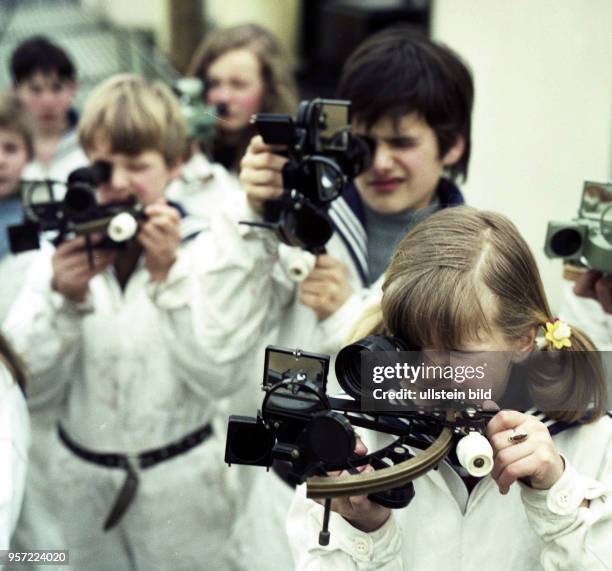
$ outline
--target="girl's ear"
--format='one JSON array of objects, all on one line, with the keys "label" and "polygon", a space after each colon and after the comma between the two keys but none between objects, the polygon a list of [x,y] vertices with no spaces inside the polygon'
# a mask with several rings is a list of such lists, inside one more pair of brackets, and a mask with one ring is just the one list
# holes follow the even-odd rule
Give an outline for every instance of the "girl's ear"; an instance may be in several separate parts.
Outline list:
[{"label": "girl's ear", "polygon": [[530,331],[528,335],[521,337],[518,341],[514,351],[513,359],[512,359],[514,363],[519,363],[527,359],[530,353],[535,350],[536,338],[537,332],[537,328],[533,327]]}]

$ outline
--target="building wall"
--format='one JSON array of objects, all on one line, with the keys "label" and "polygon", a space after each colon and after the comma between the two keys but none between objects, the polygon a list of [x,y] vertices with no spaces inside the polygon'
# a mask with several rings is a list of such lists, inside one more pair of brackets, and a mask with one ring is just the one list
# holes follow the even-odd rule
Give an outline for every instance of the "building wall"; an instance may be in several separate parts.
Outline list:
[{"label": "building wall", "polygon": [[555,308],[560,300],[561,262],[544,257],[543,247],[548,219],[568,220],[577,213],[583,179],[612,180],[612,13],[609,0],[461,0],[434,0],[432,35],[454,48],[469,62],[475,75],[476,101],[472,134],[474,142],[469,181],[463,186],[470,204],[504,212],[515,222],[535,252],[551,302]]}]

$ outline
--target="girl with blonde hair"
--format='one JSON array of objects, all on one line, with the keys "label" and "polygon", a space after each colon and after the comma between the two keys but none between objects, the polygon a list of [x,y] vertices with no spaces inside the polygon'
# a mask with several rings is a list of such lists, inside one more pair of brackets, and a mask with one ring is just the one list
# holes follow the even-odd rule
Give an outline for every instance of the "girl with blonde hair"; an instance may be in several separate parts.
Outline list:
[{"label": "girl with blonde hair", "polygon": [[[612,444],[612,420],[605,413],[607,390],[601,362],[591,341],[582,332],[553,318],[532,253],[514,226],[502,215],[464,207],[442,210],[419,223],[401,242],[386,273],[382,301],[367,317],[360,333],[381,333],[396,337],[415,350],[456,351],[466,354],[501,352],[512,355],[505,371],[492,381],[503,388],[522,381],[539,410],[503,410],[494,415],[485,431],[494,453],[493,472],[476,483],[464,475],[450,456],[435,470],[414,481],[415,497],[407,507],[393,512],[362,497],[336,499],[332,502],[331,541],[325,548],[316,544],[324,510],[320,505],[297,494],[289,516],[288,531],[299,569],[343,569],[426,570],[451,566],[456,569],[606,569],[612,559],[612,503],[612,459],[607,452]],[[554,378],[532,373],[523,364],[539,350],[554,352],[558,373]]]}]

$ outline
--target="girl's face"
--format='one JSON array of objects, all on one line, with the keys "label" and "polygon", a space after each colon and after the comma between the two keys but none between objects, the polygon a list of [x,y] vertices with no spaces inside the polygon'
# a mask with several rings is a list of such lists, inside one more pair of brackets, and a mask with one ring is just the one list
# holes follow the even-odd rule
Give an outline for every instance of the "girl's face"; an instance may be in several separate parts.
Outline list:
[{"label": "girl's face", "polygon": [[[439,388],[443,388],[447,390],[457,389],[462,391],[468,396],[471,389],[473,397],[465,399],[477,405],[483,405],[485,401],[499,402],[505,393],[508,385],[512,365],[524,359],[534,349],[535,329],[532,334],[518,340],[508,340],[497,327],[492,327],[490,332],[480,331],[478,340],[470,341],[452,351],[441,351],[435,347],[426,349],[426,359],[436,364],[450,365],[455,372],[454,379],[443,382]],[[484,396],[488,393],[477,392],[478,389],[491,390],[490,397]],[[432,405],[436,403],[426,403]]]},{"label": "girl's face", "polygon": [[247,49],[236,49],[222,55],[212,62],[206,73],[207,101],[208,105],[215,105],[224,104],[227,108],[227,115],[219,119],[218,126],[223,130],[235,132],[247,128],[251,115],[261,111],[263,103],[264,89],[264,82],[261,76],[261,66],[256,56]]}]

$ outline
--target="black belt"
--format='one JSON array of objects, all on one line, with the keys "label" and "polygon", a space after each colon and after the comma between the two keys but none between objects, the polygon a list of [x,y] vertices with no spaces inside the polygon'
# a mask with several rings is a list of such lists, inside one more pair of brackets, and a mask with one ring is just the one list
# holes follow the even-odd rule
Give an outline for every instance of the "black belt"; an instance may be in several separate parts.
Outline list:
[{"label": "black belt", "polygon": [[99,453],[83,447],[75,442],[59,423],[58,428],[59,437],[66,447],[81,459],[91,463],[111,468],[124,469],[127,473],[126,479],[104,523],[103,530],[107,531],[116,525],[124,516],[135,497],[139,485],[138,470],[147,469],[188,451],[206,440],[212,433],[212,426],[207,424],[186,435],[186,436],[163,447],[147,450],[135,455],[129,455],[118,453]]}]

